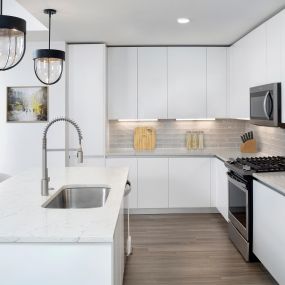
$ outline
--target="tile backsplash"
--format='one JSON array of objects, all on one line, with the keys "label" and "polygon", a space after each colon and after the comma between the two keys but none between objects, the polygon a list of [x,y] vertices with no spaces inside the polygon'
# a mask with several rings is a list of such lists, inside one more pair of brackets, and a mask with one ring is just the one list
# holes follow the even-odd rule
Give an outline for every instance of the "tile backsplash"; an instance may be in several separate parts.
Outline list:
[{"label": "tile backsplash", "polygon": [[240,134],[244,132],[246,125],[245,121],[237,120],[225,120],[203,121],[185,121],[165,120],[161,120],[154,122],[128,122],[112,121],[109,121],[109,149],[133,149],[133,139],[134,129],[139,126],[147,126],[156,128],[157,138],[157,143],[156,148],[186,148],[186,131],[204,131],[204,148],[238,148],[240,144]]},{"label": "tile backsplash", "polygon": [[285,129],[273,127],[256,126],[248,123],[246,123],[246,130],[253,130],[255,138],[256,138],[257,142],[257,150],[268,154],[277,155],[285,155]]}]

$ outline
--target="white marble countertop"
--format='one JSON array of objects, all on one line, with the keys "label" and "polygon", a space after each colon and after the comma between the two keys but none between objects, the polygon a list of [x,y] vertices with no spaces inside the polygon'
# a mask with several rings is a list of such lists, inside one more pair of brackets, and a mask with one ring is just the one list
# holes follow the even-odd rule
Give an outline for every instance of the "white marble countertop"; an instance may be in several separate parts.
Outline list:
[{"label": "white marble countertop", "polygon": [[[41,169],[36,169],[30,170],[13,177],[0,184],[0,242],[93,242],[112,242],[116,224],[119,213],[128,174],[128,168],[117,168],[111,169],[107,168],[71,167],[69,168],[49,169],[49,175],[51,179],[50,186],[56,189],[51,191],[49,197],[42,197],[40,193]],[[74,184],[106,185],[111,187],[110,194],[104,207],[88,209],[48,209],[40,207],[47,199],[63,186]]]},{"label": "white marble countertop", "polygon": [[257,173],[253,174],[253,177],[257,179],[259,181],[270,187],[274,190],[285,196],[285,172],[273,172],[269,173]]},{"label": "white marble countertop", "polygon": [[204,157],[202,156],[211,157],[218,157],[224,161],[229,160],[229,158],[245,157],[260,156],[265,156],[269,155],[261,152],[255,153],[242,153],[236,148],[206,148],[202,150],[194,150],[190,151],[185,148],[177,149],[179,148],[160,148],[153,151],[143,151],[139,152],[131,149],[117,149],[109,150],[106,156],[107,158],[126,157]]}]

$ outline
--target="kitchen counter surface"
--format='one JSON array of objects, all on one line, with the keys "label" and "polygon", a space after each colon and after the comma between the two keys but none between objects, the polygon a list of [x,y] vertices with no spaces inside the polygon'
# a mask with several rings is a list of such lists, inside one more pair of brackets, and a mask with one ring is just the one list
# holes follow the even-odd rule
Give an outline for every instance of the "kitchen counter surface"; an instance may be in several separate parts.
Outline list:
[{"label": "kitchen counter surface", "polygon": [[157,149],[153,151],[143,152],[137,152],[133,150],[127,149],[121,150],[123,149],[117,149],[111,150],[107,153],[106,158],[124,157],[217,157],[224,161],[228,160],[231,158],[243,157],[262,156],[266,156],[269,155],[261,152],[255,153],[242,153],[237,149],[227,148],[229,149],[221,148],[206,148],[203,150],[188,151],[187,149]]},{"label": "kitchen counter surface", "polygon": [[257,173],[253,174],[254,178],[268,186],[274,190],[285,196],[285,172],[273,172],[269,173]]},{"label": "kitchen counter surface", "polygon": [[[51,179],[50,186],[55,188],[47,198],[40,195],[41,169],[36,169],[30,170],[13,177],[0,184],[0,242],[16,242],[20,243],[45,242],[71,242],[75,243],[94,242],[112,242],[116,224],[119,213],[128,174],[128,168],[118,168],[114,169],[81,167],[69,167],[71,168],[49,169],[49,175]],[[64,185],[73,185],[75,184],[100,185],[106,185],[112,187],[107,202],[104,207],[88,209],[47,209],[40,206]]]}]

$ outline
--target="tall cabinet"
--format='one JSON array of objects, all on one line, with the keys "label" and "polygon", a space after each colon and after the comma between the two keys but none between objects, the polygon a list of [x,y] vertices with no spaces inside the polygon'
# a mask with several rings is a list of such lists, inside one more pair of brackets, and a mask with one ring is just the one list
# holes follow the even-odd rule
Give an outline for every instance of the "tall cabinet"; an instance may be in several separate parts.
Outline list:
[{"label": "tall cabinet", "polygon": [[[68,47],[68,86],[67,99],[68,103],[67,108],[67,115],[78,123],[82,130],[83,138],[83,148],[84,156],[91,165],[99,165],[104,164],[105,146],[105,133],[106,123],[105,114],[106,80],[106,46],[103,44],[70,44]],[[68,148],[78,148],[78,137],[75,130],[72,126],[68,126]],[[74,155],[77,153],[69,152],[71,166],[74,162]]]}]

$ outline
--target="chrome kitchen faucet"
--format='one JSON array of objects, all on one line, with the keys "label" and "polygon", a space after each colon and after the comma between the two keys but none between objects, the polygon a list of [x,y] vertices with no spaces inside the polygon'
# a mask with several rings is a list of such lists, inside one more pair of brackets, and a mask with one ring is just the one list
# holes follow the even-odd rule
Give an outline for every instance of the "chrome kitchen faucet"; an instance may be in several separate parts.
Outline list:
[{"label": "chrome kitchen faucet", "polygon": [[44,130],[42,144],[42,170],[41,191],[41,195],[44,196],[48,196],[49,194],[49,184],[50,178],[48,177],[47,158],[47,134],[50,127],[55,123],[60,121],[64,121],[69,123],[73,125],[76,129],[78,134],[79,140],[79,148],[77,151],[77,155],[78,161],[79,163],[83,163],[83,153],[81,143],[82,139],[83,139],[81,131],[77,123],[72,120],[68,118],[62,117],[53,120],[48,124]]}]

